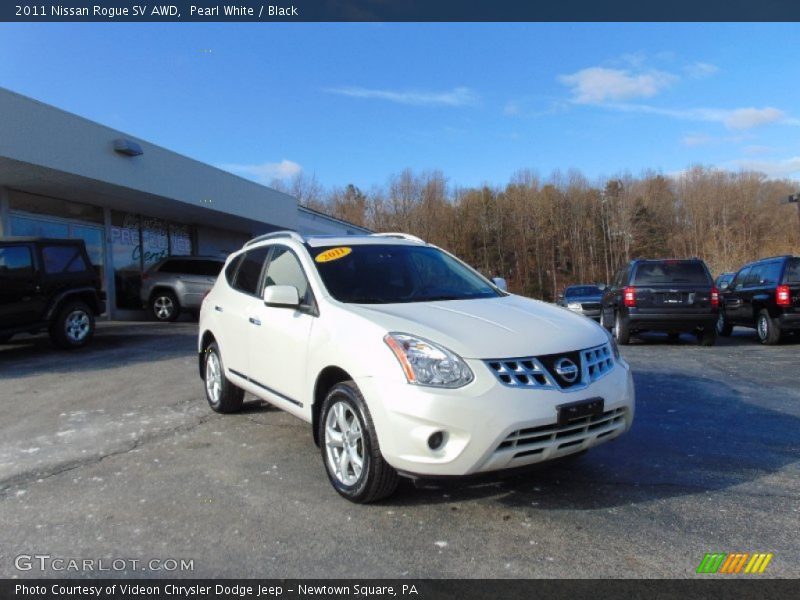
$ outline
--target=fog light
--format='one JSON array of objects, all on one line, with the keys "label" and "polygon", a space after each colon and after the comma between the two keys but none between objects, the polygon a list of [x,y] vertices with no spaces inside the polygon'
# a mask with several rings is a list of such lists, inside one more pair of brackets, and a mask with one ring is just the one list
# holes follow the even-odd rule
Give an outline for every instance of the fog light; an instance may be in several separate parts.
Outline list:
[{"label": "fog light", "polygon": [[445,433],[441,431],[437,431],[430,435],[428,439],[428,445],[431,450],[438,450],[444,445],[445,439]]}]

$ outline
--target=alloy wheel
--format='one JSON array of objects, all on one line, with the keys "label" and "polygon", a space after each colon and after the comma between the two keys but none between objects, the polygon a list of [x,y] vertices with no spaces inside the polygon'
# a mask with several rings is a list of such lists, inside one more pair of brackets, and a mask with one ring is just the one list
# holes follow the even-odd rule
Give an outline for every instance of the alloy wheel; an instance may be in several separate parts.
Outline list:
[{"label": "alloy wheel", "polygon": [[768,329],[769,325],[766,317],[762,315],[758,320],[758,325],[757,329],[758,335],[761,340],[766,340],[768,336]]},{"label": "alloy wheel", "polygon": [[65,324],[65,332],[68,339],[74,343],[80,343],[89,335],[91,328],[91,324],[89,316],[84,310],[74,310],[66,317]]},{"label": "alloy wheel", "polygon": [[326,454],[329,470],[342,485],[351,486],[356,484],[360,478],[364,467],[364,442],[362,426],[359,417],[350,405],[342,401],[338,401],[330,409],[326,420],[325,435]]},{"label": "alloy wheel", "polygon": [[222,387],[222,375],[220,362],[216,352],[209,352],[206,362],[205,379],[205,385],[208,396],[212,403],[217,404],[220,402],[220,398]]},{"label": "alloy wheel", "polygon": [[164,296],[160,296],[154,300],[154,309],[156,316],[160,319],[169,319],[173,313],[174,309],[174,304],[170,297]]}]

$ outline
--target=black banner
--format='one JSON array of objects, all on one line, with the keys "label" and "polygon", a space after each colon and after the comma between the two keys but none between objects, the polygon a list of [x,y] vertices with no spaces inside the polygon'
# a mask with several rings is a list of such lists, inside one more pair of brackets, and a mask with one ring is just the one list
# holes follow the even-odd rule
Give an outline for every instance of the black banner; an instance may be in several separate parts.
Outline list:
[{"label": "black banner", "polygon": [[0,580],[0,600],[130,600],[134,599],[151,600],[293,600],[303,598],[391,600],[398,598],[414,600],[482,600],[493,598],[505,600],[545,598],[549,600],[595,600],[599,598],[640,598],[649,600],[674,599],[774,599],[794,597],[796,585],[794,581],[757,578],[733,579],[726,576],[688,580],[376,580],[263,580],[253,579],[231,580],[100,580],[82,579],[60,580]]},{"label": "black banner", "polygon": [[168,0],[170,4],[150,3],[145,0],[68,0],[53,3],[30,0],[6,0],[0,4],[0,21],[17,22],[94,22],[112,21],[135,22],[332,22],[336,21],[429,22],[550,22],[557,21],[588,22],[675,22],[800,21],[800,3],[795,0],[771,0],[767,2],[755,2],[751,0],[674,0],[667,2],[639,0],[307,0],[238,0],[227,3],[221,2]]}]

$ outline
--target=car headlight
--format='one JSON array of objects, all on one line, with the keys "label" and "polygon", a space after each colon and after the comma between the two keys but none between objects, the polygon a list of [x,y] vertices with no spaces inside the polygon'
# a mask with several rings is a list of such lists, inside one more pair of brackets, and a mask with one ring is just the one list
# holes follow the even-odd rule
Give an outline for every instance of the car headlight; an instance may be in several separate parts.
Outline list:
[{"label": "car headlight", "polygon": [[571,310],[581,310],[582,308],[581,303],[578,303],[572,302],[567,304],[567,307]]},{"label": "car headlight", "polygon": [[384,341],[394,353],[401,365],[409,383],[420,385],[447,388],[459,388],[473,381],[474,375],[464,360],[450,350],[419,337],[407,334],[393,332],[384,336]]}]

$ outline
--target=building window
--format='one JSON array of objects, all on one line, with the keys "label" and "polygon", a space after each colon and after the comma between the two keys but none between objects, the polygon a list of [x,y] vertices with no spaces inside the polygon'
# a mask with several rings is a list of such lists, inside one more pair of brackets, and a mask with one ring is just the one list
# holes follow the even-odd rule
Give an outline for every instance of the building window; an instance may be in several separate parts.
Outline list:
[{"label": "building window", "polygon": [[60,199],[37,195],[13,190],[9,190],[9,207],[11,211],[18,211],[76,220],[100,224],[104,223],[103,211],[101,207]]},{"label": "building window", "polygon": [[170,255],[175,256],[188,256],[192,254],[192,240],[190,226],[179,224],[169,224],[169,233]]},{"label": "building window", "polygon": [[141,257],[140,224],[138,215],[112,211],[111,218],[111,253],[114,272],[116,303],[117,308],[124,309],[140,309],[142,305],[139,296],[141,285],[142,263]]}]

